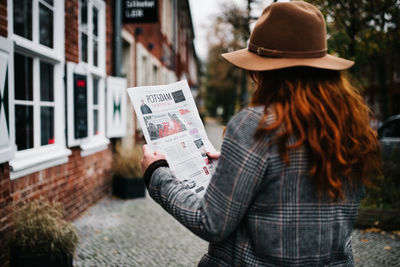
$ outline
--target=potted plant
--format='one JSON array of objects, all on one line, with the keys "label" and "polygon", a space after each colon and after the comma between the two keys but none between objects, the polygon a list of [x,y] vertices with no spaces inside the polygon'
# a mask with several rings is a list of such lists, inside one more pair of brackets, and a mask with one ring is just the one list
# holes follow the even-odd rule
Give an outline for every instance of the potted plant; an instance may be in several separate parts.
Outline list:
[{"label": "potted plant", "polygon": [[140,162],[143,156],[142,150],[141,146],[137,145],[129,146],[122,146],[120,141],[115,146],[115,152],[113,156],[112,170],[113,174],[112,190],[114,195],[123,199],[129,199],[143,197],[145,196],[145,186],[142,178]]},{"label": "potted plant", "polygon": [[25,202],[19,205],[14,206],[12,219],[13,218],[14,231],[12,231],[10,239],[10,262],[12,267],[27,266],[73,266],[73,257],[78,241],[78,235],[74,226],[70,223],[62,219],[61,206],[56,203],[52,203],[42,200],[35,200],[28,203]]}]

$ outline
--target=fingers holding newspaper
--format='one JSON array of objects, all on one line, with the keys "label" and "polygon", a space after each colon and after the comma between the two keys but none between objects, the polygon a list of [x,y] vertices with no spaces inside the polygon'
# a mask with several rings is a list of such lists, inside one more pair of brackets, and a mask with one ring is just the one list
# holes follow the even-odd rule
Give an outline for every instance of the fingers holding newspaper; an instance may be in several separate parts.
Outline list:
[{"label": "fingers holding newspaper", "polygon": [[207,157],[209,157],[211,159],[218,159],[220,157],[221,153],[219,152],[213,152],[215,153],[211,152],[207,152]]},{"label": "fingers holding newspaper", "polygon": [[143,145],[142,150],[143,148],[143,158],[141,161],[142,173],[144,173],[149,166],[154,162],[158,161],[159,160],[165,160],[165,155],[158,151],[153,152],[149,146],[147,145]]}]

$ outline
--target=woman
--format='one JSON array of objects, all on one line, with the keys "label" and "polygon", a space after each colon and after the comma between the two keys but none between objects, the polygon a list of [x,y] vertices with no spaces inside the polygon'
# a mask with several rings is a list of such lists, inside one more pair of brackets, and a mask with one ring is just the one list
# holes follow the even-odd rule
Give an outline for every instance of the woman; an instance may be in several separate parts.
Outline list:
[{"label": "woman", "polygon": [[325,23],[321,12],[309,3],[297,2],[275,3],[266,8],[253,29],[248,48],[222,55],[223,57],[238,67],[248,70],[258,87],[252,97],[252,105],[238,113],[228,123],[217,168],[203,199],[198,198],[174,177],[162,155],[153,153],[145,146],[142,164],[149,193],[158,203],[191,231],[210,242],[208,253],[201,259],[200,266],[240,266],[247,265],[276,266],[327,266],[353,265],[351,242],[351,232],[357,216],[357,210],[364,191],[364,186],[380,167],[379,145],[373,132],[368,125],[369,110],[360,96],[340,71],[351,67],[353,62],[326,54],[326,40]]}]

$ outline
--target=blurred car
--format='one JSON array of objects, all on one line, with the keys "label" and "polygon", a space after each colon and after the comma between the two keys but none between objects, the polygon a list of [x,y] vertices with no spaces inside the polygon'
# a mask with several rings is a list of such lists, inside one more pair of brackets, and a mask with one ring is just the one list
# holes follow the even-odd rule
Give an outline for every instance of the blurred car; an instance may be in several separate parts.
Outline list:
[{"label": "blurred car", "polygon": [[386,120],[378,130],[378,135],[379,139],[383,142],[400,142],[400,114],[391,117]]},{"label": "blurred car", "polygon": [[382,155],[384,162],[390,162],[396,164],[400,163],[400,113],[387,119],[378,130],[378,137],[380,141],[381,145]]}]

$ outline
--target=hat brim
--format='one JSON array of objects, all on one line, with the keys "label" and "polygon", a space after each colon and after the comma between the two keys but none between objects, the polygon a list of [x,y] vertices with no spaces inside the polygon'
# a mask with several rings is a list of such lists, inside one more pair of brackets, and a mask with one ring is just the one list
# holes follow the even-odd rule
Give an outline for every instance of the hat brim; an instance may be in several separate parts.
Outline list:
[{"label": "hat brim", "polygon": [[348,60],[327,54],[325,56],[317,58],[277,58],[260,56],[255,53],[250,52],[247,48],[243,49],[232,52],[221,54],[225,59],[234,65],[238,67],[246,70],[255,71],[265,71],[286,68],[298,66],[304,66],[324,69],[335,70],[344,70],[349,68],[354,65],[353,61]]}]

